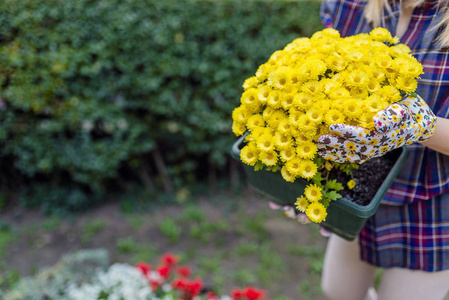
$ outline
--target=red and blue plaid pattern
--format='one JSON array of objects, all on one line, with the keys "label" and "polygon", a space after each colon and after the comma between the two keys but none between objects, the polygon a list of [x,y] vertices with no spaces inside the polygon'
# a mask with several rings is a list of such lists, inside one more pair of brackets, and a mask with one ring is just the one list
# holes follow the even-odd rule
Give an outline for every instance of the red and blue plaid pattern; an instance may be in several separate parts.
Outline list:
[{"label": "red and blue plaid pattern", "polygon": [[[409,159],[392,185],[375,215],[370,218],[360,234],[361,256],[366,262],[382,267],[401,267],[426,271],[436,271],[449,269],[449,157],[416,143],[408,146],[410,154]],[[449,49],[439,47],[436,41],[440,30],[434,28],[442,16],[441,9],[434,5],[437,1],[425,0],[423,4],[414,10],[408,29],[400,41],[409,46],[413,54],[423,65],[425,74],[421,75],[416,92],[426,101],[436,115],[445,118],[449,118]],[[343,37],[373,30],[362,15],[366,2],[362,0],[323,0],[321,8],[321,16],[324,26],[338,29]],[[381,26],[386,28],[395,35],[400,10],[399,1],[391,1],[392,16],[386,11]]]}]

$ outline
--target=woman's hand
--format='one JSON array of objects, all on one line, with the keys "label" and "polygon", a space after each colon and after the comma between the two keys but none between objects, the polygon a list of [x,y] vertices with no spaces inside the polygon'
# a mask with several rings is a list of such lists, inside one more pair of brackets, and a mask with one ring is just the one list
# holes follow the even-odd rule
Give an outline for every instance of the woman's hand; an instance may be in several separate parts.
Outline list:
[{"label": "woman's hand", "polygon": [[343,124],[334,124],[330,126],[331,134],[320,136],[318,142],[319,155],[330,160],[342,163],[362,163],[372,158],[382,156],[387,152],[399,147],[417,142],[421,142],[426,140],[434,134],[435,130],[436,118],[433,112],[421,97],[418,96],[414,98],[407,98],[397,103],[392,104],[386,109],[377,113],[373,118],[375,127],[373,131],[360,127]]}]

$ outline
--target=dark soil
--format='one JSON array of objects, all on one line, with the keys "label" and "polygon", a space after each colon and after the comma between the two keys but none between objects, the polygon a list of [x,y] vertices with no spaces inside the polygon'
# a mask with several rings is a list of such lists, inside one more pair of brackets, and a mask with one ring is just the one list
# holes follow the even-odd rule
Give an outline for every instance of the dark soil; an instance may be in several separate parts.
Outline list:
[{"label": "dark soil", "polygon": [[330,174],[330,179],[335,179],[344,185],[345,189],[339,192],[345,198],[360,205],[365,206],[369,204],[379,188],[380,187],[392,168],[396,160],[396,156],[392,155],[387,155],[380,157],[371,159],[360,165],[359,169],[353,171],[353,176],[356,183],[356,186],[351,190],[347,188],[347,182],[352,178],[340,171]]}]

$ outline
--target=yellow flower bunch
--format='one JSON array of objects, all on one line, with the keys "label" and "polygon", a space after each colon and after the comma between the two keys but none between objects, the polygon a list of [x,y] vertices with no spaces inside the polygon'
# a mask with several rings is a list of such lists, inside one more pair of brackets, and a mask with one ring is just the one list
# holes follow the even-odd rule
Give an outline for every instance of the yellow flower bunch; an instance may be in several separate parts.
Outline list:
[{"label": "yellow flower bunch", "polygon": [[[232,130],[238,137],[248,131],[245,147],[241,151],[241,159],[244,163],[260,169],[261,165],[280,172],[286,181],[293,182],[298,178],[314,182],[296,202],[296,208],[300,211],[305,212],[311,220],[318,223],[325,219],[328,202],[342,196],[335,192],[344,188],[335,183],[322,185],[322,176],[317,176],[322,171],[329,171],[329,164],[318,158],[316,142],[319,136],[329,133],[329,124],[341,123],[363,127],[369,130],[374,129],[373,116],[393,103],[401,100],[404,94],[413,93],[417,86],[417,79],[423,72],[422,65],[412,56],[409,48],[402,44],[385,29],[377,28],[368,33],[342,38],[337,30],[328,28],[313,34],[312,38],[296,38],[284,48],[273,53],[268,61],[260,66],[254,76],[245,80],[240,104],[232,113],[233,122]],[[354,187],[352,181],[350,188]]]}]

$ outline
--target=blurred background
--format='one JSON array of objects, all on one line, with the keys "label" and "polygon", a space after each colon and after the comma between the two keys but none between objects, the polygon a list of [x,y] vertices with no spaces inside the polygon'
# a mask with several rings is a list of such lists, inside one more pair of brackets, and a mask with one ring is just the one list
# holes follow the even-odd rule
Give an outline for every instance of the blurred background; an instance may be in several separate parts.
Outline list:
[{"label": "blurred background", "polygon": [[35,299],[46,299],[41,287],[55,288],[48,275],[64,277],[75,272],[68,256],[84,249],[96,249],[90,259],[103,266],[116,262],[134,263],[141,261],[156,263],[160,254],[173,252],[212,288],[227,294],[234,287],[252,285],[266,290],[271,299],[322,299],[319,283],[325,240],[315,225],[303,226],[285,218],[281,212],[269,210],[267,202],[249,186],[239,164],[229,156],[230,147],[236,139],[231,130],[231,112],[239,103],[243,81],[254,74],[258,66],[266,61],[275,50],[281,49],[294,38],[311,35],[322,28],[319,18],[320,1],[264,1],[46,0],[2,0],[0,6],[0,296],[12,291],[21,299],[27,299],[28,292],[37,295]]}]

